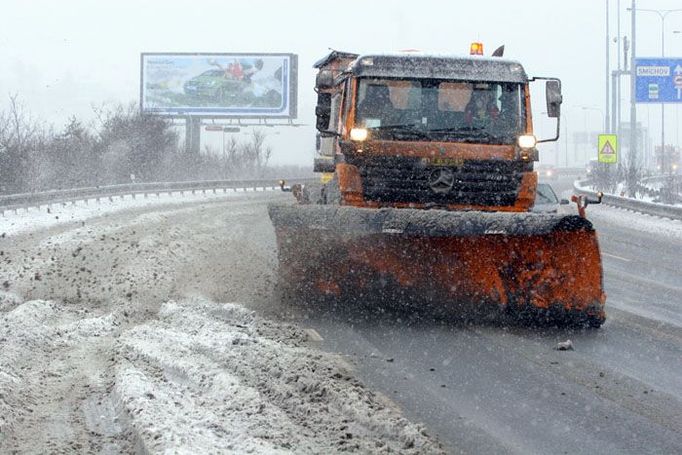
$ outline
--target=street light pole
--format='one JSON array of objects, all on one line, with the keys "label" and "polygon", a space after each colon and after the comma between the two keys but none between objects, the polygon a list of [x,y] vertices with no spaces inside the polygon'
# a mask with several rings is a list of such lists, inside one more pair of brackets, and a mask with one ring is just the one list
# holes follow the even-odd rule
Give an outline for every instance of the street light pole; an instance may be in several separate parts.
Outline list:
[{"label": "street light pole", "polygon": [[620,23],[621,1],[617,0],[616,21],[617,19],[616,36],[613,41],[616,43],[617,67],[612,74],[611,111],[611,133],[619,135],[620,131],[620,87],[621,55],[620,51],[622,39],[621,36]]},{"label": "street light pole", "polygon": [[606,133],[610,132],[609,112],[610,90],[610,48],[609,7],[609,0],[605,0],[606,14],[606,29],[605,50],[606,54],[605,59],[606,69],[605,78],[605,109],[606,115],[604,121],[604,132]]},{"label": "street light pole", "polygon": [[[680,108],[679,103],[675,108],[675,125],[678,125],[675,129],[675,142],[677,145],[677,147],[680,147]],[[673,30],[673,35],[677,35],[682,34],[682,30]]]},{"label": "street light pole", "polygon": [[[591,106],[581,106],[582,110],[585,111],[596,111],[600,113],[602,122],[606,122],[606,116],[603,110],[599,108]],[[587,126],[586,128],[586,133],[587,131]],[[589,135],[588,133],[588,137],[589,139]],[[587,120],[586,123],[587,125]]]},{"label": "street light pole", "polygon": [[[661,102],[661,163],[662,173],[665,174],[665,108],[665,104]],[[659,14],[661,18],[661,57],[664,58],[665,56],[665,19],[669,13]]]},{"label": "street light pole", "polygon": [[582,110],[586,111],[593,110],[591,111],[596,111],[600,113],[602,121],[603,123],[605,120],[605,115],[604,111],[600,108],[591,106],[581,106]]},{"label": "street light pole", "polygon": [[615,111],[610,114],[616,118],[615,127],[612,132],[617,134],[620,140],[620,76],[621,76],[620,72],[623,68],[621,67],[620,60],[620,51],[622,47],[621,41],[620,28],[620,0],[618,0],[618,5],[617,3],[616,8],[618,8],[618,12],[616,15],[616,20],[618,21],[618,25],[616,26],[618,35],[618,46],[616,49],[616,54],[618,57],[618,76],[616,79],[617,84],[616,93],[616,106]]},{"label": "street light pole", "polygon": [[[637,158],[637,133],[636,88],[636,0],[632,0],[631,5],[631,69],[630,92],[631,96],[630,117],[630,147],[628,156],[628,160],[630,164],[628,171],[632,170],[636,166]],[[633,184],[629,171],[626,176],[626,182],[628,189],[629,196],[632,196]]]},{"label": "street light pole", "polygon": [[569,161],[569,138],[568,123],[568,119],[564,112],[563,117],[565,129],[565,167],[569,167],[568,163]]}]

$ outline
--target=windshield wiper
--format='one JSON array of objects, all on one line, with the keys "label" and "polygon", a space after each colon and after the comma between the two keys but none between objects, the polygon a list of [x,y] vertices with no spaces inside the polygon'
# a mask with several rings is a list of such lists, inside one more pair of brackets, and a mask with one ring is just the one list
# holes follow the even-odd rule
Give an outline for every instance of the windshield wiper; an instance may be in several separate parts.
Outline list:
[{"label": "windshield wiper", "polygon": [[446,132],[469,133],[489,134],[486,128],[480,127],[447,127],[445,128],[429,129],[428,132],[441,132],[446,133]]},{"label": "windshield wiper", "polygon": [[383,130],[400,134],[410,134],[417,137],[427,139],[431,139],[427,131],[420,128],[414,124],[395,124],[391,125],[381,125],[381,126],[366,128],[369,130]]},{"label": "windshield wiper", "polygon": [[459,127],[449,127],[447,128],[431,129],[427,130],[427,133],[445,134],[450,134],[452,137],[466,141],[486,139],[488,143],[495,142],[505,143],[513,140],[507,135],[502,136],[493,134],[485,128],[477,127],[467,127],[463,128]]},{"label": "windshield wiper", "polygon": [[396,128],[401,129],[403,128],[414,129],[418,126],[417,125],[413,123],[409,123],[407,124],[391,124],[383,125],[372,127],[367,127],[367,129],[372,130],[394,129]]}]

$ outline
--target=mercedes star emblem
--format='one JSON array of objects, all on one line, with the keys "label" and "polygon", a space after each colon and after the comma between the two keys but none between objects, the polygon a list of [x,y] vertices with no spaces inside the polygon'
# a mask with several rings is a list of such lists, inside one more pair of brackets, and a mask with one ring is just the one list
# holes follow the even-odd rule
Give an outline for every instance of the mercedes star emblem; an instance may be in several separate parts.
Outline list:
[{"label": "mercedes star emblem", "polygon": [[455,176],[452,169],[439,167],[433,170],[429,175],[428,184],[432,191],[438,194],[444,194],[448,193],[453,189],[455,181]]}]

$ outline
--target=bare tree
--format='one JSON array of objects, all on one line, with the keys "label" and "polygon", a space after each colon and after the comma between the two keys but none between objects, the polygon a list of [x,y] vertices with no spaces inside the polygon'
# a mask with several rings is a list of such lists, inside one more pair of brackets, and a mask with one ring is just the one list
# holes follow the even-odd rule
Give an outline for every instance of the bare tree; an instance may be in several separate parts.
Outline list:
[{"label": "bare tree", "polygon": [[179,146],[178,135],[171,123],[161,117],[141,115],[136,104],[92,106],[96,118],[89,127],[73,116],[61,131],[55,131],[35,121],[27,114],[16,95],[11,95],[8,110],[0,112],[0,192],[9,193],[130,182],[133,173],[136,181],[149,181],[259,177],[271,176],[286,177],[290,174],[299,174],[299,170],[286,169],[287,175],[280,175],[282,171],[267,168],[274,150],[266,143],[267,135],[263,130],[253,129],[245,141],[241,141],[231,135],[220,152],[209,149],[198,155],[187,155]]},{"label": "bare tree", "polygon": [[0,183],[0,192],[35,191],[36,187],[38,169],[36,162],[37,146],[42,144],[40,126],[26,112],[23,106],[19,101],[17,93],[9,96],[9,110],[0,113]]},{"label": "bare tree", "polygon": [[255,176],[261,177],[262,175],[263,168],[267,166],[272,154],[272,150],[271,147],[266,145],[265,142],[267,135],[262,130],[254,129],[251,133],[250,142],[244,145],[251,168],[255,171]]}]

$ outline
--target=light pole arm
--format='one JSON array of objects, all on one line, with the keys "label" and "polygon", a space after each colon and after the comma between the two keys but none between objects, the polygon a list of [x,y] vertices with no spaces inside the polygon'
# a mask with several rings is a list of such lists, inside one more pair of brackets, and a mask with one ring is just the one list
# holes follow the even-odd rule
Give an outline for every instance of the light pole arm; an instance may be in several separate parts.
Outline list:
[{"label": "light pole arm", "polygon": [[[669,15],[673,13],[682,12],[682,9],[677,9],[663,10],[640,8],[635,8],[636,11],[641,12],[648,12],[657,14],[661,20],[661,56],[664,57],[665,55],[665,20]],[[632,8],[627,8],[627,10],[632,11]]]}]

